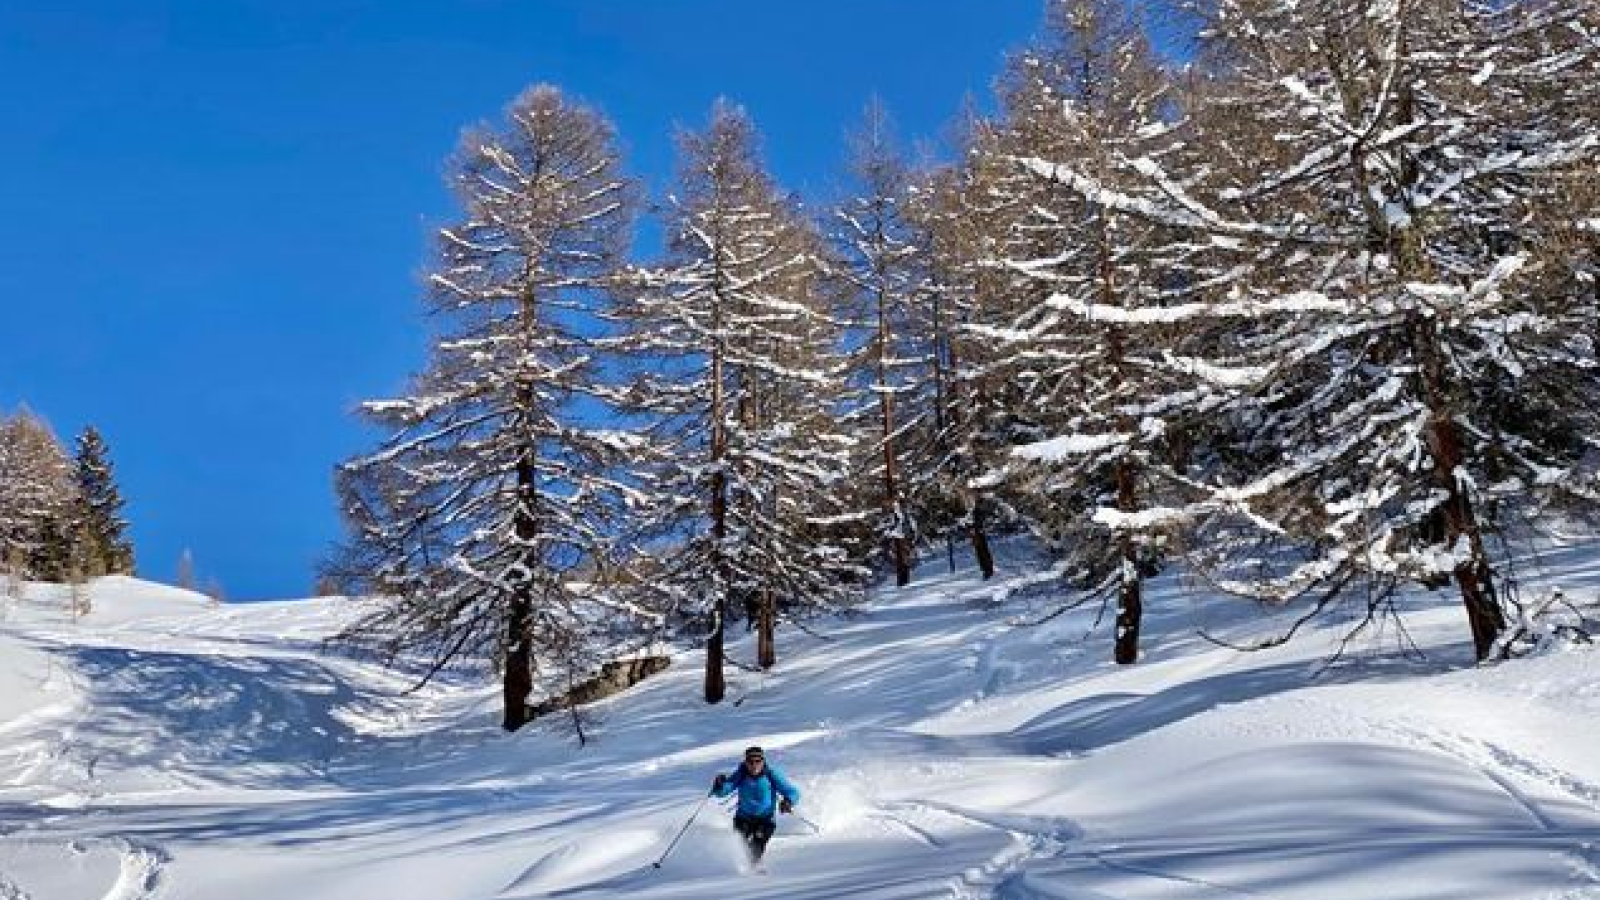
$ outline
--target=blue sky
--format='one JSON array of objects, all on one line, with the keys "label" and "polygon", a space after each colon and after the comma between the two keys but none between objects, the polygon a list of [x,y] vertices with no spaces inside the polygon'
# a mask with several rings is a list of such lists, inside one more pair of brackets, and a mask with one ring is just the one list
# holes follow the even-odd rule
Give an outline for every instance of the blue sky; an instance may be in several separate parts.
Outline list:
[{"label": "blue sky", "polygon": [[425,335],[416,288],[430,229],[452,214],[440,168],[463,125],[495,115],[525,85],[548,80],[599,106],[617,121],[633,171],[658,190],[671,172],[673,128],[699,125],[718,94],[744,103],[763,130],[772,171],[788,186],[818,198],[837,186],[843,134],[873,91],[884,97],[907,137],[939,135],[970,91],[984,96],[1005,52],[1026,40],[1038,21],[1042,0],[467,0],[424,3],[371,0],[109,0],[0,4],[0,366],[0,410],[27,403],[66,439],[90,422],[106,433],[127,499],[142,576],[170,581],[183,548],[191,548],[202,579],[215,578],[233,600],[308,594],[316,563],[341,531],[331,492],[332,467],[376,442],[348,413],[360,399],[392,395],[423,362]]}]

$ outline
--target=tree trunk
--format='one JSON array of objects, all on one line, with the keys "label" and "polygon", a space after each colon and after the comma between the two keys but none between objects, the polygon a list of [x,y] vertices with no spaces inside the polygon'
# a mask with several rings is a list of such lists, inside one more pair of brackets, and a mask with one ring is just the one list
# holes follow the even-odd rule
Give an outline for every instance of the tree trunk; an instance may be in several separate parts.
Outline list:
[{"label": "tree trunk", "polygon": [[[1140,631],[1142,622],[1142,575],[1139,569],[1135,543],[1132,536],[1125,531],[1118,536],[1121,560],[1119,578],[1119,591],[1114,652],[1115,662],[1124,665],[1133,664],[1138,660]],[[1133,477],[1128,463],[1122,462],[1117,465],[1118,507],[1125,512],[1137,512],[1137,499]]]},{"label": "tree trunk", "polygon": [[[713,589],[717,594],[714,602],[712,631],[707,644],[704,696],[707,703],[719,703],[725,695],[724,654],[725,626],[730,582],[724,561],[727,511],[727,481],[723,466],[727,441],[724,419],[724,353],[720,336],[712,352],[711,379],[712,383],[711,416],[712,429],[710,455],[713,468],[710,503],[711,507],[715,583]],[[722,321],[720,299],[714,297],[713,328],[719,335]]]},{"label": "tree trunk", "polygon": [[[1138,565],[1136,541],[1125,527],[1117,533],[1119,563],[1118,610],[1114,640],[1114,661],[1122,666],[1137,663],[1142,620],[1142,573]],[[1109,306],[1115,306],[1118,300],[1108,227],[1103,211],[1097,210],[1098,273],[1101,302]],[[1118,510],[1130,514],[1139,512],[1139,500],[1134,467],[1126,453],[1116,462],[1114,477]],[[1113,396],[1117,396],[1125,383],[1125,345],[1122,330],[1114,325],[1108,327],[1105,336],[1108,361],[1112,371],[1111,387]],[[1118,414],[1117,428],[1132,441],[1137,433],[1137,426],[1130,416]]]},{"label": "tree trunk", "polygon": [[718,598],[713,614],[713,628],[707,642],[704,696],[706,702],[712,704],[720,702],[725,696],[726,687],[723,669],[724,665],[724,643],[726,600]]},{"label": "tree trunk", "polygon": [[772,668],[776,662],[775,625],[775,600],[770,590],[763,591],[760,604],[758,632],[758,665],[764,670]]},{"label": "tree trunk", "polygon": [[503,680],[503,729],[513,733],[531,720],[527,701],[532,691],[532,663],[528,627],[531,604],[524,587],[519,587],[512,601],[507,619],[508,643]]},{"label": "tree trunk", "polygon": [[888,312],[888,291],[881,285],[885,276],[880,268],[877,295],[878,333],[877,359],[876,364],[882,422],[883,451],[885,468],[884,501],[886,511],[893,516],[895,536],[891,539],[897,586],[906,586],[910,581],[910,556],[909,543],[904,534],[904,510],[899,497],[898,473],[894,439],[895,429],[894,403],[888,382],[888,356],[891,335]]},{"label": "tree trunk", "polygon": [[1424,399],[1432,415],[1428,430],[1434,465],[1434,483],[1447,494],[1443,508],[1448,529],[1447,546],[1453,550],[1462,539],[1468,542],[1468,555],[1453,570],[1471,629],[1477,660],[1487,659],[1508,624],[1495,594],[1493,574],[1475,510],[1458,477],[1458,470],[1463,462],[1459,427],[1450,413],[1450,404],[1445,388],[1443,363],[1431,324],[1416,323],[1412,328],[1413,345],[1419,356]]},{"label": "tree trunk", "polygon": [[1507,624],[1494,592],[1492,581],[1492,571],[1485,560],[1479,559],[1476,552],[1474,558],[1464,562],[1456,568],[1455,573],[1461,592],[1474,642],[1476,658],[1480,661],[1486,660],[1491,654],[1497,641],[1506,629]]},{"label": "tree trunk", "polygon": [[1508,626],[1495,593],[1492,569],[1483,543],[1481,529],[1470,500],[1455,475],[1460,459],[1458,428],[1452,419],[1441,416],[1434,419],[1431,429],[1435,453],[1435,473],[1437,484],[1449,494],[1444,506],[1449,533],[1448,546],[1454,548],[1459,540],[1468,540],[1469,555],[1454,568],[1453,574],[1459,587],[1474,643],[1476,658],[1481,662],[1489,657],[1498,639]]},{"label": "tree trunk", "polygon": [[974,553],[984,580],[992,578],[995,573],[995,564],[986,533],[982,512],[982,502],[980,497],[974,496],[972,501],[970,535]]},{"label": "tree trunk", "polygon": [[898,536],[893,539],[892,546],[896,572],[896,580],[897,586],[903,587],[909,584],[911,577],[911,559],[909,542],[904,536]]},{"label": "tree trunk", "polygon": [[[522,572],[513,587],[507,616],[508,642],[504,674],[503,729],[513,733],[532,719],[527,699],[532,692],[532,661],[530,623],[532,608],[532,575],[539,560],[534,545],[537,536],[536,503],[537,495],[536,462],[537,446],[525,446],[517,464],[517,506],[513,519],[513,532],[519,544]],[[519,392],[522,409],[531,411],[534,401],[532,389],[524,386]]]}]

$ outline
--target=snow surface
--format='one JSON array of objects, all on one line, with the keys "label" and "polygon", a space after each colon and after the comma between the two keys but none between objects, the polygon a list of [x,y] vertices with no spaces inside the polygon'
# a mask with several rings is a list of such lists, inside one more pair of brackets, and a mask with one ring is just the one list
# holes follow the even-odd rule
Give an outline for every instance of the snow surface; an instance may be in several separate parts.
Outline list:
[{"label": "snow surface", "polygon": [[[360,607],[337,599],[219,606],[190,594],[121,578],[95,583],[90,616],[72,622],[62,590],[35,586],[0,612],[0,898],[7,900],[319,900],[511,900],[537,897],[1089,900],[1471,898],[1600,898],[1600,675],[1592,653],[1576,649],[1484,668],[1472,667],[1463,619],[1447,591],[1416,598],[1409,629],[1427,658],[1402,653],[1392,629],[1358,641],[1338,665],[1324,666],[1344,631],[1333,622],[1286,647],[1251,654],[1224,649],[1197,632],[1242,641],[1267,629],[1254,607],[1207,601],[1180,575],[1162,576],[1149,589],[1145,660],[1132,668],[1111,665],[1105,628],[1087,641],[1094,609],[1019,628],[1013,619],[1050,611],[1053,597],[1025,548],[1006,544],[996,582],[926,560],[913,588],[881,590],[864,612],[780,634],[780,666],[768,675],[733,671],[728,702],[712,709],[697,700],[700,657],[684,652],[667,672],[599,705],[594,744],[581,749],[551,721],[501,735],[493,686],[444,683],[407,695],[408,677],[322,643]],[[651,866],[706,793],[711,778],[754,741],[803,788],[802,814],[783,819],[763,876],[744,873],[726,808],[711,802],[661,869]],[[1591,603],[1600,589],[1600,552],[1565,548],[1523,565],[1524,587],[1560,582],[1571,599]]]}]

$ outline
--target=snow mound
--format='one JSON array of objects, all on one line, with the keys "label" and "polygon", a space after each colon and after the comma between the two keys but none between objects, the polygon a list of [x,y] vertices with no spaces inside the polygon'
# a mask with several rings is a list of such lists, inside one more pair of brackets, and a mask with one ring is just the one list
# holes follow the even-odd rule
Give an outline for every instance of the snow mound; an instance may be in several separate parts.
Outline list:
[{"label": "snow mound", "polygon": [[[502,892],[502,896],[519,896],[549,891],[563,886],[582,885],[613,878],[624,873],[650,867],[664,844],[663,835],[655,830],[641,829],[622,829],[603,835],[565,843],[546,854],[524,872]],[[682,869],[681,859],[674,861],[674,870]],[[686,857],[692,861],[694,853],[688,853]]]},{"label": "snow mound", "polygon": [[[126,576],[106,576],[93,579],[77,589],[67,585],[39,583],[25,583],[20,598],[0,600],[0,615],[6,621],[15,621],[32,625],[57,625],[114,626],[144,621],[154,618],[194,615],[217,605],[215,601],[201,593]],[[81,601],[87,601],[87,614],[74,616],[74,593],[82,594]]]}]

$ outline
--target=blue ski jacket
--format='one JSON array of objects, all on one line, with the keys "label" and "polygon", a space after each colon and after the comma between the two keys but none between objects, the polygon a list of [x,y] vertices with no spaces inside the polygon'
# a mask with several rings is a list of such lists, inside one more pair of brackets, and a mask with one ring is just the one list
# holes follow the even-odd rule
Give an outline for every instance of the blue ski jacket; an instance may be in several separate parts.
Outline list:
[{"label": "blue ski jacket", "polygon": [[768,819],[775,818],[777,810],[777,795],[788,799],[791,804],[798,805],[801,793],[779,770],[768,763],[761,775],[751,775],[741,763],[732,774],[726,777],[721,787],[713,790],[714,797],[725,797],[737,790],[739,795],[736,815]]}]

